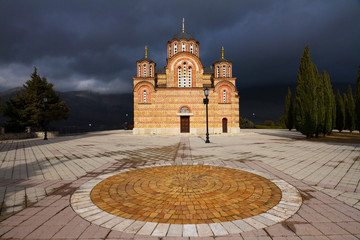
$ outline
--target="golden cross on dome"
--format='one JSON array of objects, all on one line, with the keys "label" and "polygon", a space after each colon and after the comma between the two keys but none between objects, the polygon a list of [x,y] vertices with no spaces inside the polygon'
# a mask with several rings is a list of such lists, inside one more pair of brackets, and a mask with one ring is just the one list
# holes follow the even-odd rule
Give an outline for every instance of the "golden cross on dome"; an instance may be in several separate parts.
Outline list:
[{"label": "golden cross on dome", "polygon": [[145,58],[147,58],[147,46],[145,46]]},{"label": "golden cross on dome", "polygon": [[222,59],[224,59],[224,47],[222,47]]},{"label": "golden cross on dome", "polygon": [[182,31],[184,34],[184,19],[183,17],[182,27]]}]

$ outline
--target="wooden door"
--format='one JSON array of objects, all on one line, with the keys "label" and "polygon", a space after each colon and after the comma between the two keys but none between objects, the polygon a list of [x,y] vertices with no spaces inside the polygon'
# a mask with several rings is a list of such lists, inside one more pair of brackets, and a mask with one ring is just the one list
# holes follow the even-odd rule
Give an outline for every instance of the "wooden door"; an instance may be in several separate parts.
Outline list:
[{"label": "wooden door", "polygon": [[181,116],[181,133],[189,133],[190,131],[190,120],[189,116]]},{"label": "wooden door", "polygon": [[224,118],[222,120],[222,125],[223,133],[227,133],[227,120],[228,119]]}]

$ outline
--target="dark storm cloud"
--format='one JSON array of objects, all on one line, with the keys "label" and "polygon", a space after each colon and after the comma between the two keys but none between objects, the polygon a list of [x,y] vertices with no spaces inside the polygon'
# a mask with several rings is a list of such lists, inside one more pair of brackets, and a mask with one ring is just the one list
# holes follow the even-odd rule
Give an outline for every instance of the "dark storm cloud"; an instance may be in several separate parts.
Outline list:
[{"label": "dark storm cloud", "polygon": [[299,60],[305,45],[310,44],[311,57],[320,70],[325,69],[330,73],[332,81],[355,82],[358,67],[360,63],[360,1],[279,1],[164,1],[48,1],[0,1],[0,86],[2,90],[21,85],[28,79],[34,65],[60,90],[90,90],[106,92],[116,91],[122,92],[131,90],[132,81],[131,77],[135,75],[135,61],[144,56],[144,46],[148,45],[149,56],[157,63],[157,67],[163,67],[166,63],[166,43],[173,35],[181,30],[181,18],[185,17],[185,30],[193,35],[200,43],[200,55],[204,66],[208,67],[221,56],[221,46],[225,46],[225,56],[233,62],[235,75],[242,86],[266,84],[278,82],[295,83]]}]

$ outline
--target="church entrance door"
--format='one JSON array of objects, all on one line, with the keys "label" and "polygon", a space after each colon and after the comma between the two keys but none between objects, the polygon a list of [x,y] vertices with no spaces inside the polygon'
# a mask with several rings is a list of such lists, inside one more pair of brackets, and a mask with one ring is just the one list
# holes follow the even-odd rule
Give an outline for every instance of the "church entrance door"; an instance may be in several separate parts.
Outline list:
[{"label": "church entrance door", "polygon": [[223,133],[227,133],[227,120],[228,119],[224,118],[222,120],[222,125]]},{"label": "church entrance door", "polygon": [[181,116],[180,123],[181,121],[181,125],[180,127],[181,133],[189,133],[190,131],[190,117],[188,116]]}]

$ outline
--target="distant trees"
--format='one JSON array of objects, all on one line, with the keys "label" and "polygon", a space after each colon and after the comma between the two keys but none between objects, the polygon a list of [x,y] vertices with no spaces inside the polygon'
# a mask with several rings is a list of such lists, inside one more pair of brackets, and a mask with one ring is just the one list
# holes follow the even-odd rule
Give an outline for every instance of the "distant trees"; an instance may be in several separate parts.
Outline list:
[{"label": "distant trees", "polygon": [[340,94],[339,90],[337,90],[336,105],[336,129],[337,129],[341,132],[345,127],[345,107],[343,99],[341,95]]},{"label": "distant trees", "polygon": [[31,75],[31,79],[26,82],[20,92],[15,97],[11,98],[6,101],[2,111],[4,116],[10,118],[4,125],[7,131],[22,131],[26,125],[37,129],[43,129],[52,121],[57,121],[69,118],[69,110],[65,102],[61,100],[60,96],[53,90],[53,84],[47,82],[46,77],[40,77],[37,73],[37,69],[34,67],[34,71]]},{"label": "distant trees", "polygon": [[293,127],[294,123],[293,116],[293,108],[292,97],[290,88],[288,88],[288,93],[286,97],[285,98],[285,106],[284,121],[287,129],[289,129],[289,132]]},{"label": "distant trees", "polygon": [[264,123],[264,125],[270,127],[275,126],[275,123],[271,120],[265,120]]},{"label": "distant trees", "polygon": [[332,86],[330,81],[330,77],[328,73],[325,71],[323,71],[320,77],[321,77],[321,81],[323,85],[323,91],[324,95],[323,96],[324,116],[324,120],[322,126],[322,131],[320,131],[324,134],[331,134],[332,131],[335,126],[336,109],[335,100],[335,99]]},{"label": "distant trees", "polygon": [[299,131],[304,134],[308,138],[322,134],[330,134],[334,128],[338,129],[340,132],[346,129],[351,132],[354,130],[360,130],[360,65],[358,68],[358,74],[356,88],[355,99],[354,101],[352,90],[349,84],[347,94],[341,95],[339,90],[337,90],[335,103],[335,97],[328,72],[324,71],[319,75],[316,66],[312,63],[309,50],[309,46],[307,45],[300,60],[300,64],[297,76],[297,82],[294,99],[292,100],[291,92],[288,88],[288,93],[285,99],[285,113],[283,117],[285,124],[290,131],[293,126]]},{"label": "distant trees", "polygon": [[355,128],[356,130],[360,130],[360,66],[359,64],[358,70],[358,74],[356,86],[355,103],[355,121],[356,123]]},{"label": "distant trees", "polygon": [[345,112],[346,110],[346,129],[350,130],[351,133],[355,128],[355,106],[353,97],[352,92],[351,86],[349,84],[348,87],[348,93],[346,97]]}]

